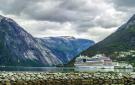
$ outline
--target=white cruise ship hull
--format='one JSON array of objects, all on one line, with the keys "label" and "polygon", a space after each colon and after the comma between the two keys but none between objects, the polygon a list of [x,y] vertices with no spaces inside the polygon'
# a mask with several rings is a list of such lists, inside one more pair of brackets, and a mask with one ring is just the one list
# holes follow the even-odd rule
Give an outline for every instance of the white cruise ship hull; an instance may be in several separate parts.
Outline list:
[{"label": "white cruise ship hull", "polygon": [[75,65],[75,71],[89,72],[95,72],[99,71],[104,72],[114,71],[114,66],[87,66]]},{"label": "white cruise ship hull", "polygon": [[79,68],[83,68],[96,69],[114,69],[114,66],[112,65],[106,66],[108,65],[95,66],[88,66],[84,65],[86,66],[75,64],[75,67]]}]

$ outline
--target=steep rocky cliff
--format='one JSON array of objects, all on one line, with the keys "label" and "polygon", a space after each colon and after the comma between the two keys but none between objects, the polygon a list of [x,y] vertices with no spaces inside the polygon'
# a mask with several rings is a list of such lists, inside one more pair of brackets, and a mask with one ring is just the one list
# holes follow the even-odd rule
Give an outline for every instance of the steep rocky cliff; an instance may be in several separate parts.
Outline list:
[{"label": "steep rocky cliff", "polygon": [[57,37],[53,38],[53,37],[46,38],[40,39],[42,38],[35,38],[21,27],[13,20],[9,18],[1,16],[0,17],[0,66],[51,66],[62,65],[69,62],[70,61],[80,52],[81,52],[89,47],[89,46],[94,43],[88,40],[79,39],[64,37]]}]

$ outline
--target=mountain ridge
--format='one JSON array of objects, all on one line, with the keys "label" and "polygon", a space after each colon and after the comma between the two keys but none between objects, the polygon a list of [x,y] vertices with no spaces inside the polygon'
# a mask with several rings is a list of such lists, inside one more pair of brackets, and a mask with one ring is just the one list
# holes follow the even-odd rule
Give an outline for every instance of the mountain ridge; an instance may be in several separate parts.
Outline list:
[{"label": "mountain ridge", "polygon": [[[53,53],[51,49],[48,48],[42,44],[41,45],[40,39],[36,40],[38,39],[34,37],[26,31],[13,20],[13,19],[1,16],[0,17],[0,65],[5,66],[55,66],[61,64],[63,64],[63,62],[58,56]],[[46,42],[41,42],[44,43]]]},{"label": "mountain ridge", "polygon": [[51,37],[43,38],[39,39],[44,43],[41,43],[41,44],[49,49],[51,49],[52,52],[60,58],[58,59],[61,59],[64,63],[65,64],[66,64],[74,58],[74,56],[76,56],[81,52],[94,44],[94,41],[89,40],[85,39],[69,37],[69,35],[67,39],[67,37],[59,36],[61,37]]},{"label": "mountain ridge", "polygon": [[[133,59],[134,61],[135,59],[135,58],[131,58],[132,57],[132,55],[128,56],[129,57],[125,56],[127,58],[124,58],[121,58],[123,57],[118,58],[120,54],[120,53],[125,52],[130,52],[131,50],[135,50],[135,15],[134,15],[127,21],[128,22],[122,25],[122,26],[117,29],[119,30],[117,30],[106,38],[93,46],[89,48],[85,51],[82,53],[81,54],[83,55],[92,56],[99,53],[108,55],[110,57],[114,60],[123,61],[125,61],[131,63],[133,63],[129,61]],[[132,59],[128,60],[130,58]],[[128,58],[127,59],[127,60],[125,59]]]},{"label": "mountain ridge", "polygon": [[[3,17],[1,20],[0,25],[0,29],[1,29],[0,33],[2,37],[3,36],[1,39],[4,44],[3,45],[8,52],[9,50],[10,55],[12,55],[12,59],[11,57],[8,58],[10,58],[9,62],[12,62],[12,64],[16,62],[17,66],[18,64],[23,65],[25,61],[27,65],[29,65],[28,63],[38,64],[42,65],[46,64],[51,65],[51,62],[59,63],[59,60],[56,58],[56,61],[45,61],[48,59],[52,59],[46,56],[54,57],[56,56],[52,56],[54,55],[50,53],[48,54],[47,55],[47,51],[50,51],[46,48],[43,48],[38,44],[36,40],[32,35],[27,32],[21,27],[13,20],[9,18]],[[5,60],[7,59],[3,56],[7,54],[4,51],[3,53],[4,55],[1,57],[4,58]],[[1,62],[1,64],[5,64],[3,63]],[[38,55],[38,57],[35,56]],[[2,52],[2,50],[0,51]],[[14,57],[16,58],[13,58]],[[8,62],[7,63],[8,65]]]}]

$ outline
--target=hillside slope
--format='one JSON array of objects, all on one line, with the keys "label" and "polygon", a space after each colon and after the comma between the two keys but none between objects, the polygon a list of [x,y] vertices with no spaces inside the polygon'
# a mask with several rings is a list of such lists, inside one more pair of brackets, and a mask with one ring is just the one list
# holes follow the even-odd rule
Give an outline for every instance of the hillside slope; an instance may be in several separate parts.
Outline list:
[{"label": "hillside slope", "polygon": [[94,55],[98,53],[103,53],[107,55],[113,59],[114,60],[120,61],[124,61],[134,64],[135,58],[133,55],[135,55],[135,51],[134,53],[135,49],[135,15],[133,15],[129,20],[129,21],[120,27],[119,27],[117,31],[113,33],[102,41],[96,44],[88,49],[81,54],[84,55],[90,56]]}]

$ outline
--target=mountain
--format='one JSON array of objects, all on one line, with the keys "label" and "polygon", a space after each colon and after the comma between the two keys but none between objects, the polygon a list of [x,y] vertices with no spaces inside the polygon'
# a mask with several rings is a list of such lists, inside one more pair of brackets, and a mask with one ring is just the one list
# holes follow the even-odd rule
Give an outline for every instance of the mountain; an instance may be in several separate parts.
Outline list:
[{"label": "mountain", "polygon": [[135,67],[135,56],[134,58],[135,54],[135,15],[133,15],[128,21],[128,22],[123,25],[120,27],[119,27],[117,31],[113,33],[102,41],[96,44],[88,49],[81,54],[83,55],[92,56],[98,53],[103,53],[110,57],[114,60],[119,61],[123,61],[133,64]]},{"label": "mountain", "polygon": [[66,64],[70,61],[76,56],[83,51],[87,49],[94,44],[94,41],[89,40],[85,39],[79,39],[69,36],[61,36],[59,37],[49,37],[41,38],[40,40],[41,44],[51,50],[53,54],[57,56],[59,60],[60,59],[63,63],[64,64]]},{"label": "mountain", "polygon": [[[49,38],[47,42],[46,39],[35,38],[30,34],[27,32],[13,20],[9,18],[2,16],[0,16],[0,65],[3,66],[50,66],[63,65],[64,61],[63,60],[67,61],[67,63],[71,58],[71,56],[66,55],[65,57],[63,53],[62,59],[61,56],[57,56],[61,53],[57,53],[57,55],[56,54],[57,51],[52,50],[51,47],[51,46],[55,46],[56,43],[51,43],[51,41],[49,45]],[[81,49],[81,43],[79,47],[78,45],[78,49]],[[82,43],[82,45],[84,44],[86,43]],[[83,46],[82,49],[84,49]],[[74,56],[72,56],[72,57],[76,57]],[[69,60],[65,60],[68,59],[70,59]],[[62,42],[64,42],[63,40]],[[50,49],[49,47],[50,45]],[[59,50],[58,52],[60,52]]]},{"label": "mountain", "polygon": [[30,66],[34,66],[55,65],[63,63],[53,54],[52,54],[50,50],[45,47],[42,47],[34,37],[27,32],[14,21],[12,19],[1,16],[0,17],[0,65],[13,65]]}]

